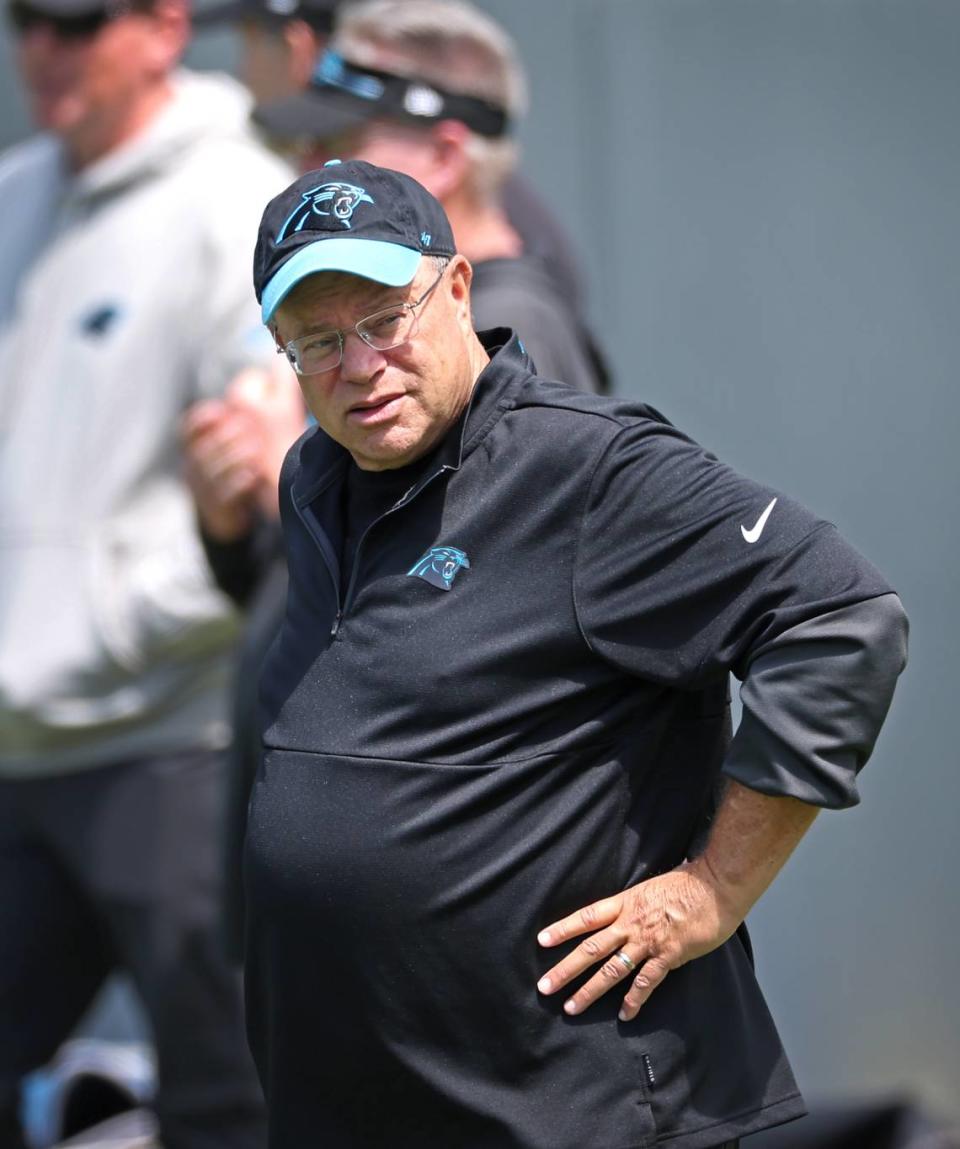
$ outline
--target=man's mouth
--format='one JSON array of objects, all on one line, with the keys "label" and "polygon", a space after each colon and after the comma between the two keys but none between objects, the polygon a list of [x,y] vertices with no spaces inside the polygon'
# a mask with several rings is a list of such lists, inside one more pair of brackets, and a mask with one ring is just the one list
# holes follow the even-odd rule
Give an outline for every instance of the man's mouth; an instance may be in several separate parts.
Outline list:
[{"label": "man's mouth", "polygon": [[349,409],[348,416],[351,420],[365,424],[378,422],[383,419],[393,417],[399,404],[405,396],[401,393],[378,398],[374,398],[355,405]]}]

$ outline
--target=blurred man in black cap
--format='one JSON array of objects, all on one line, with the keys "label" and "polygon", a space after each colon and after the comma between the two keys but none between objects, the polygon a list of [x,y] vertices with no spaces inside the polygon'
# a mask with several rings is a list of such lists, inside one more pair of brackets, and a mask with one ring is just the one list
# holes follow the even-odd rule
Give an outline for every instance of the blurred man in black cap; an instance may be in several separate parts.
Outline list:
[{"label": "blurred man in black cap", "polygon": [[318,56],[322,53],[332,29],[338,0],[215,0],[196,9],[193,22],[198,29],[225,23],[235,24],[241,36],[240,77],[258,102],[281,99],[299,91],[308,83]]}]

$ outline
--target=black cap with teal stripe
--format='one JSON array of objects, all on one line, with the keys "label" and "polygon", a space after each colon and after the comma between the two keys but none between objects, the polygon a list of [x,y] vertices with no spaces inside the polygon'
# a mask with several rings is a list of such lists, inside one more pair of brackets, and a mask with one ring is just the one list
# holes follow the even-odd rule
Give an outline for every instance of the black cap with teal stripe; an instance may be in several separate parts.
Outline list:
[{"label": "black cap with teal stripe", "polygon": [[346,272],[390,286],[402,286],[414,280],[422,255],[452,256],[457,252],[450,224],[441,204],[412,177],[362,161],[329,161],[323,168],[304,174],[268,204],[261,221],[254,259],[254,284],[264,323],[269,323],[285,296],[306,277],[326,271]]}]

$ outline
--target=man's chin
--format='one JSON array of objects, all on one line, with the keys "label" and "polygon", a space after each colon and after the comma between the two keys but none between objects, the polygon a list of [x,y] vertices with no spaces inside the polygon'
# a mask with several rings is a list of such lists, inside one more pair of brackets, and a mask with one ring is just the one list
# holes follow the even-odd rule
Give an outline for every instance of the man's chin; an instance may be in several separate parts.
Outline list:
[{"label": "man's chin", "polygon": [[355,443],[348,448],[358,466],[363,470],[375,471],[399,468],[416,461],[416,459],[427,453],[428,448],[415,440],[386,437],[383,441]]},{"label": "man's chin", "polygon": [[418,456],[414,454],[395,453],[391,454],[373,455],[365,453],[351,452],[354,461],[361,470],[374,472],[397,469],[415,461]]},{"label": "man's chin", "polygon": [[31,104],[32,119],[38,128],[61,136],[71,133],[80,121],[79,111],[70,99],[35,97]]}]

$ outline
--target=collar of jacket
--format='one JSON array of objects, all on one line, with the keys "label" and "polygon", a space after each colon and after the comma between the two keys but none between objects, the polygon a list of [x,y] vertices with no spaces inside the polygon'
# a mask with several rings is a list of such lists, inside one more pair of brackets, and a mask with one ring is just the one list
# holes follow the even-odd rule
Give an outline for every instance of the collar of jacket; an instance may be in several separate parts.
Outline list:
[{"label": "collar of jacket", "polygon": [[[514,405],[513,395],[517,382],[534,373],[533,365],[517,335],[508,328],[496,328],[477,333],[491,359],[478,378],[465,411],[441,442],[429,467],[405,498],[409,498],[436,474],[444,470],[457,470],[465,459],[479,444],[505,411]],[[303,505],[344,474],[350,458],[349,453],[318,427],[302,443],[298,470],[293,482],[292,496],[298,505]]]}]

